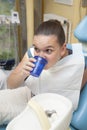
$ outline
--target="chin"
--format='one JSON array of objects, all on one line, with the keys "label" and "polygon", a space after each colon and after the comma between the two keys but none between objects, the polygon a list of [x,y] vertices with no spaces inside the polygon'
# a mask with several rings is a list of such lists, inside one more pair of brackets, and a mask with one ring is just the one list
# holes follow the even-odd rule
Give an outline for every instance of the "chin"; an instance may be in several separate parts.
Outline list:
[{"label": "chin", "polygon": [[47,64],[44,68],[44,70],[47,70],[53,66],[48,66]]}]

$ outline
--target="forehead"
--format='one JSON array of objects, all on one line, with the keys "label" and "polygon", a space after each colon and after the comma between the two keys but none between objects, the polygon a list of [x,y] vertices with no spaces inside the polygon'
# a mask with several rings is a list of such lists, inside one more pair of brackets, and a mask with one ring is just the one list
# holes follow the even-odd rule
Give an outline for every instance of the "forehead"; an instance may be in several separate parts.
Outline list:
[{"label": "forehead", "polygon": [[58,38],[54,35],[47,35],[49,36],[43,35],[36,35],[35,37],[34,35],[33,45],[39,47],[49,47],[47,46],[53,47],[58,46],[57,39]]}]

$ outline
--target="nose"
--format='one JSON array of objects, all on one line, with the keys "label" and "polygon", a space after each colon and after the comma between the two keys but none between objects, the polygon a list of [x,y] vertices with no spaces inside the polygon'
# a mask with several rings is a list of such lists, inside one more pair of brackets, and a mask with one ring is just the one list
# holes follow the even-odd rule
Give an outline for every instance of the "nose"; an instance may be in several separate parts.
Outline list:
[{"label": "nose", "polygon": [[40,51],[39,56],[45,58],[45,55],[43,51]]}]

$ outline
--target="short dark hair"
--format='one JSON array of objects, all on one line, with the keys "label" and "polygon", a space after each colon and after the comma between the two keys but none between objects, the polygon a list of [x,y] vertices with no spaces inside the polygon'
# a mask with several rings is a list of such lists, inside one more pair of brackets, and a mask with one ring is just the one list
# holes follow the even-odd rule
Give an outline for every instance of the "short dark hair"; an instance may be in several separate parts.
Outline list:
[{"label": "short dark hair", "polygon": [[40,34],[44,35],[48,35],[46,36],[51,35],[55,35],[57,38],[58,43],[61,45],[63,45],[65,42],[65,35],[64,30],[61,24],[58,20],[52,19],[47,21],[42,22],[36,30],[35,33],[35,35],[42,35]]}]

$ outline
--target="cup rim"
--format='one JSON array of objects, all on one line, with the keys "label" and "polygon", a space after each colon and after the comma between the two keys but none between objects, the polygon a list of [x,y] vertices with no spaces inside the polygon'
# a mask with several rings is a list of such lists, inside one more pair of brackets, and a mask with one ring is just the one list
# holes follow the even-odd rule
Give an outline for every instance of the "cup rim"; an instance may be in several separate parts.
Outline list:
[{"label": "cup rim", "polygon": [[48,63],[46,59],[40,56],[34,56],[34,58],[39,60],[39,61],[43,59],[44,62],[47,63]]}]

